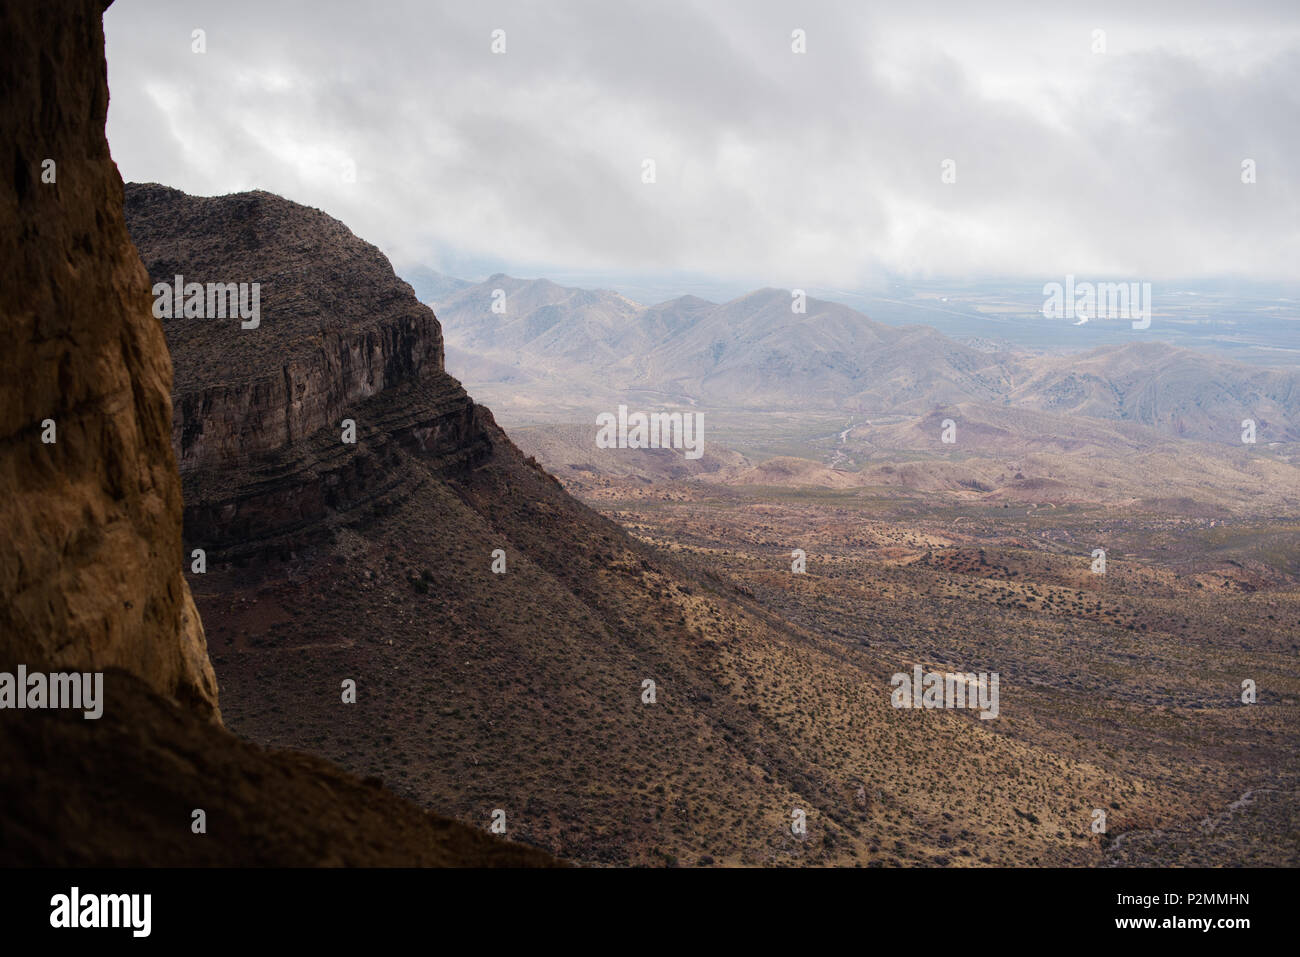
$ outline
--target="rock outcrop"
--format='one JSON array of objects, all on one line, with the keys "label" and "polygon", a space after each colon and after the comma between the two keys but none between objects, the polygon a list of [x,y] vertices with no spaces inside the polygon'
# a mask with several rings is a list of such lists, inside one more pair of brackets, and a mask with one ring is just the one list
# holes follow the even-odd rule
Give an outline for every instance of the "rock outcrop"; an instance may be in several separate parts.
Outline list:
[{"label": "rock outcrop", "polygon": [[10,173],[0,180],[0,481],[0,526],[5,529],[0,555],[0,664],[99,669],[119,666],[204,715],[217,717],[217,689],[200,622],[181,571],[181,489],[171,445],[171,365],[160,326],[151,316],[148,279],[124,226],[122,185],[103,130],[108,103],[100,4],[85,2],[43,7],[6,3],[0,17],[7,55],[0,59],[1,131],[11,150]]},{"label": "rock outcrop", "polygon": [[[258,319],[252,321],[204,307],[205,317],[180,315],[171,295],[165,305],[174,317],[162,319],[176,368],[172,438],[185,484],[187,544],[218,556],[240,558],[267,553],[288,554],[328,537],[332,529],[394,506],[414,489],[412,476],[395,467],[397,447],[451,469],[482,460],[491,444],[475,405],[456,380],[444,374],[442,332],[430,308],[419,303],[379,250],[324,213],[262,191],[219,197],[194,197],[161,185],[126,185],[127,224],[158,292],[196,282],[246,284],[245,315],[251,314],[253,283],[257,284]],[[343,442],[343,422],[354,421],[358,445]]]},{"label": "rock outcrop", "polygon": [[384,389],[442,371],[442,335],[432,310],[416,301],[379,250],[355,237],[343,224],[325,214],[262,191],[219,197],[196,197],[157,184],[126,185],[127,225],[153,282],[174,286],[177,274],[187,283],[257,283],[259,324],[235,318],[168,317],[163,320],[177,369],[173,439],[182,473],[201,466],[231,467],[257,454],[281,448],[338,421],[354,403]]}]

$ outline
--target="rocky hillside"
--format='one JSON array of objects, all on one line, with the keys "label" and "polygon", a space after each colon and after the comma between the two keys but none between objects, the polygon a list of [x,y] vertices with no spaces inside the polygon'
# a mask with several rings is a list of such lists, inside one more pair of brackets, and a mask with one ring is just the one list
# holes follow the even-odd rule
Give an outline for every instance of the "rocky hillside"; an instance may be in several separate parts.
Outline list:
[{"label": "rocky hillside", "polygon": [[[154,284],[227,282],[259,285],[260,319],[254,328],[231,318],[172,317],[162,320],[176,365],[172,435],[185,485],[185,528],[189,545],[230,556],[275,549],[287,553],[326,534],[325,528],[360,520],[368,511],[389,508],[412,492],[411,475],[391,467],[400,448],[445,468],[468,465],[485,457],[491,439],[475,416],[481,415],[459,384],[443,372],[442,336],[432,311],[418,302],[378,250],[326,215],[261,191],[218,198],[192,197],[162,186],[127,184],[126,203],[129,228]],[[343,421],[354,422],[360,445],[343,442]]]},{"label": "rocky hillside", "polygon": [[[86,721],[79,711],[0,710],[0,865],[326,865],[547,865],[554,858],[437,816],[321,761],[264,749],[236,739],[218,723],[216,683],[182,568],[182,488],[172,447],[172,368],[161,326],[152,315],[149,279],[124,227],[122,184],[103,135],[108,98],[100,2],[65,0],[40,6],[6,4],[0,11],[6,56],[0,59],[0,133],[12,150],[12,173],[0,180],[0,514],[5,531],[0,551],[0,672],[17,668],[105,671],[103,715]],[[373,376],[405,374],[383,364],[363,336],[356,389],[373,388]],[[285,428],[315,421],[306,409],[286,412]],[[196,803],[207,813],[207,834],[195,834],[191,826]],[[194,453],[221,456],[215,440]],[[415,344],[416,315],[404,327]]]},{"label": "rocky hillside", "polygon": [[[442,333],[430,310],[416,301],[377,248],[356,239],[342,224],[317,210],[304,210],[277,196],[261,191],[220,198],[191,197],[163,186],[127,184],[126,205],[132,237],[153,281],[173,286],[178,273],[188,282],[258,284],[258,325],[235,318],[169,317],[162,321],[171,341],[186,343],[173,351],[178,388],[174,396],[173,438],[182,472],[204,465],[229,465],[338,423],[349,405],[385,389],[442,370]],[[328,300],[310,293],[324,287],[334,292]],[[274,363],[266,362],[265,349],[275,349]]]}]

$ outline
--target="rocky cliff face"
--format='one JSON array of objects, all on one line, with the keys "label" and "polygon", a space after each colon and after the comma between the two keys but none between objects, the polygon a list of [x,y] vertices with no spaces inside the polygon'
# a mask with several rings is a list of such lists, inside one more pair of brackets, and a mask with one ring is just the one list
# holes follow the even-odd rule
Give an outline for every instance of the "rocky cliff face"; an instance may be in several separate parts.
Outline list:
[{"label": "rocky cliff face", "polygon": [[66,3],[67,26],[53,25],[65,13],[23,4],[5,4],[0,16],[7,51],[0,64],[3,142],[11,145],[10,172],[0,182],[0,429],[0,526],[5,529],[0,555],[0,665],[127,669],[162,694],[174,696],[205,715],[217,716],[217,692],[200,622],[181,571],[181,489],[171,445],[171,366],[160,326],[150,315],[149,281],[124,227],[122,185],[104,134],[108,98],[99,3]]},{"label": "rocky cliff face", "polygon": [[[165,294],[162,321],[176,367],[172,437],[185,483],[187,543],[229,557],[296,550],[330,535],[330,529],[392,506],[411,491],[410,477],[393,467],[397,447],[452,467],[481,459],[490,444],[473,404],[458,382],[444,374],[441,329],[431,310],[420,303],[378,250],[323,213],[261,191],[220,197],[193,197],[163,186],[129,184],[126,189],[127,224],[155,285],[182,289],[180,298]],[[242,314],[206,308],[207,283],[247,284]],[[174,308],[190,282],[204,287],[189,316]],[[344,442],[344,420],[355,422],[357,444]],[[251,319],[253,299],[252,286],[257,283],[259,315]]]},{"label": "rocky cliff face", "polygon": [[442,372],[442,335],[432,311],[415,300],[409,286],[397,279],[383,253],[325,214],[262,191],[219,197],[194,197],[164,186],[127,184],[126,207],[129,229],[153,282],[174,286],[178,274],[188,283],[257,283],[259,320],[173,315],[162,319],[177,368],[173,436],[182,473],[203,466],[229,467],[338,423],[350,407],[381,390]]}]

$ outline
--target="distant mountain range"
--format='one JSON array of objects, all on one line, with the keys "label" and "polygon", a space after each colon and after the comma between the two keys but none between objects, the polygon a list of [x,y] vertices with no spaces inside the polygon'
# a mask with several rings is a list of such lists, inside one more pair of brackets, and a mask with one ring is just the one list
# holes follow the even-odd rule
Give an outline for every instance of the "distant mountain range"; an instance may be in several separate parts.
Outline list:
[{"label": "distant mountain range", "polygon": [[1261,368],[1150,340],[1061,355],[1027,354],[955,340],[927,326],[888,326],[842,304],[809,298],[804,313],[792,312],[792,292],[768,287],[720,304],[689,295],[645,307],[613,291],[566,288],[544,279],[524,280],[499,274],[472,286],[426,270],[418,277],[424,288],[439,291],[431,301],[444,327],[449,369],[505,414],[525,416],[531,411],[579,415],[627,399],[736,411],[833,411],[863,415],[918,414],[975,401],[1149,426],[1167,435],[1240,444],[1243,419],[1254,419],[1260,443],[1300,441],[1300,370]]}]

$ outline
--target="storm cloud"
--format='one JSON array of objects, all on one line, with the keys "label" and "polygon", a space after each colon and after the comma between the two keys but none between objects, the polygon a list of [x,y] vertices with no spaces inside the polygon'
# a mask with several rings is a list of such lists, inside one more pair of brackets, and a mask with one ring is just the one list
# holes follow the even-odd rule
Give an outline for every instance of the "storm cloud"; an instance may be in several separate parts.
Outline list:
[{"label": "storm cloud", "polygon": [[[657,2],[653,3],[159,2],[120,0],[106,14],[111,147],[125,179],[163,183],[205,196],[260,187],[326,210],[398,261],[455,270],[480,262],[523,273],[688,271],[775,284],[860,284],[885,272],[914,276],[1130,276],[1150,279],[1230,275],[1295,279],[1300,258],[1300,18],[1294,4],[1091,4],[1081,13],[1049,12],[1034,3],[928,4]],[[806,35],[806,54],[791,51],[794,30]],[[1245,160],[1254,160],[1257,182],[1241,182]],[[206,53],[192,52],[194,30],[204,30]],[[504,31],[505,53],[491,52],[496,30]],[[642,182],[646,159],[655,163],[655,183]],[[944,161],[952,160],[956,181],[943,182]]]}]

